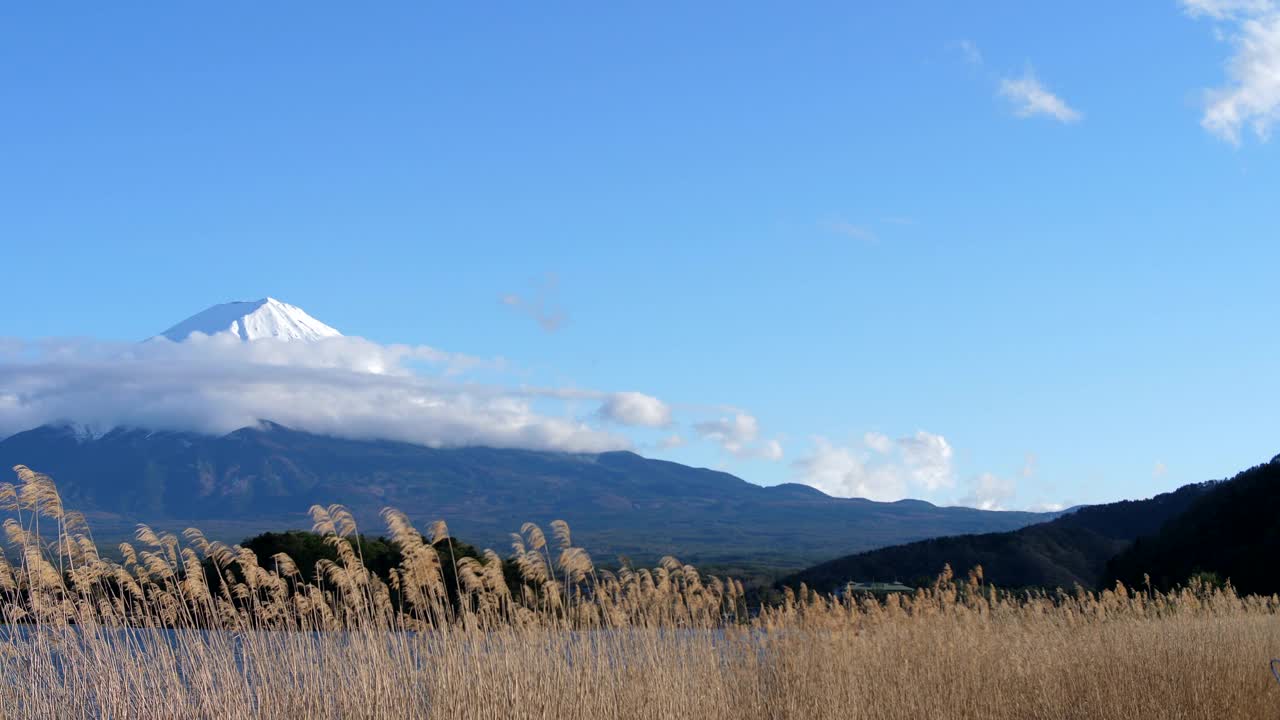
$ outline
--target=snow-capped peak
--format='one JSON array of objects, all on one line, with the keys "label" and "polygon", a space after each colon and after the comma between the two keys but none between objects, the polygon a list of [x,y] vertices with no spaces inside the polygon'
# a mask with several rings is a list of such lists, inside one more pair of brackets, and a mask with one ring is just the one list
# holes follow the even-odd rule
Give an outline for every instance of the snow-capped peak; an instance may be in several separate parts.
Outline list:
[{"label": "snow-capped peak", "polygon": [[209,335],[228,333],[244,341],[272,338],[286,340],[313,341],[342,335],[339,331],[317,320],[298,307],[268,297],[257,301],[232,302],[213,306],[164,331],[161,335],[173,341],[181,342],[189,338],[191,334],[197,332]]}]

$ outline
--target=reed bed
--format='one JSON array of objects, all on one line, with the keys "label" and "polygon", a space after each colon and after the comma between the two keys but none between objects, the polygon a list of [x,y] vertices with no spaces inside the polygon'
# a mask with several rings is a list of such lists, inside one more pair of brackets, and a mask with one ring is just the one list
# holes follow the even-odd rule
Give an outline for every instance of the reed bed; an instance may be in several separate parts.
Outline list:
[{"label": "reed bed", "polygon": [[394,509],[383,512],[388,531],[404,559],[385,579],[365,568],[352,515],[340,506],[312,508],[314,527],[335,548],[338,562],[321,561],[310,583],[291,558],[279,555],[264,563],[246,549],[209,541],[195,529],[177,536],[139,527],[136,542],[120,546],[118,562],[101,557],[81,516],[65,510],[52,480],[20,465],[17,484],[0,484],[9,551],[0,556],[0,717],[7,718],[868,718],[1272,718],[1280,714],[1280,688],[1269,672],[1268,659],[1280,654],[1280,598],[1248,596],[1194,582],[1169,594],[1120,586],[1103,592],[1009,593],[985,584],[979,567],[958,579],[946,568],[931,587],[885,598],[822,595],[800,587],[776,604],[748,609],[741,584],[666,558],[655,568],[598,569],[561,521],[552,524],[550,536],[528,523],[511,540],[516,575],[505,574],[499,554],[460,559],[438,551],[448,526],[434,522],[425,535]]}]

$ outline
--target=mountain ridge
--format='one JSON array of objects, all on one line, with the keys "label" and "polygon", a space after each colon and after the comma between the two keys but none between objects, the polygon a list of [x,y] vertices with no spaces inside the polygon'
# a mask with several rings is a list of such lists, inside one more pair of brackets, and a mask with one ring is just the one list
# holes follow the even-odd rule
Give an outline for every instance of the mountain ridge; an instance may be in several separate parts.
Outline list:
[{"label": "mountain ridge", "polygon": [[580,544],[606,557],[617,553],[650,560],[671,553],[689,561],[732,563],[752,559],[761,567],[795,568],[842,554],[931,536],[1021,527],[1048,517],[1042,514],[940,507],[924,502],[882,503],[860,498],[834,498],[795,483],[766,488],[724,472],[647,458],[628,451],[582,454],[480,447],[436,448],[392,441],[348,439],[311,434],[268,422],[215,437],[182,432],[117,429],[91,440],[61,426],[43,426],[0,440],[0,463],[23,464],[54,477],[69,508],[90,512],[100,519],[95,528],[115,522],[122,531],[141,521],[169,527],[179,522],[199,525],[221,539],[237,541],[251,532],[310,527],[305,512],[312,503],[349,505],[364,529],[381,530],[378,512],[385,506],[397,507],[421,524],[443,517],[462,538],[500,550],[524,521],[568,520]]}]

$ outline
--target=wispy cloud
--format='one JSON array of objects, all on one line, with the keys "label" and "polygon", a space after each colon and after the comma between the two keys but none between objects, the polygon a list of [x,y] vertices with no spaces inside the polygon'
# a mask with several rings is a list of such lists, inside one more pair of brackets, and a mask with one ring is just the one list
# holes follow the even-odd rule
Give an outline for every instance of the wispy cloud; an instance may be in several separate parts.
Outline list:
[{"label": "wispy cloud", "polygon": [[1280,5],[1272,0],[1183,0],[1183,8],[1193,18],[1206,17],[1230,27],[1220,35],[1232,46],[1233,52],[1226,65],[1227,82],[1224,86],[1205,91],[1205,108],[1201,120],[1201,126],[1214,135],[1236,146],[1241,145],[1243,129],[1248,126],[1261,141],[1269,140],[1274,125],[1280,118]]},{"label": "wispy cloud", "polygon": [[1023,466],[1018,474],[1024,479],[1031,479],[1035,477],[1038,472],[1039,457],[1034,453],[1026,453]]},{"label": "wispy cloud", "polygon": [[982,65],[984,61],[981,51],[975,43],[967,39],[962,39],[948,46],[961,55],[960,56],[968,65],[978,66]]},{"label": "wispy cloud", "polygon": [[985,510],[1006,510],[1006,503],[1016,495],[1017,485],[1014,480],[1001,477],[987,471],[975,477],[971,480],[968,493],[960,499],[960,504]]},{"label": "wispy cloud", "polygon": [[500,301],[505,305],[531,318],[546,332],[553,333],[562,328],[568,320],[567,314],[558,301],[559,279],[556,274],[548,274],[539,281],[529,294],[519,294],[511,293],[501,296]]},{"label": "wispy cloud", "polygon": [[1163,462],[1156,462],[1153,467],[1152,472],[1152,479],[1159,479],[1165,477],[1168,473],[1168,466]]},{"label": "wispy cloud", "polygon": [[1002,78],[999,88],[999,95],[1014,103],[1014,113],[1020,117],[1048,116],[1066,124],[1078,122],[1083,117],[1081,113],[1073,108],[1043,85],[1032,69],[1028,68],[1021,77]]},{"label": "wispy cloud", "polygon": [[657,443],[657,447],[660,449],[673,449],[683,447],[686,443],[686,439],[682,436],[678,434],[673,434],[664,438]]},{"label": "wispy cloud", "polygon": [[1229,20],[1241,15],[1249,16],[1262,14],[1274,9],[1275,3],[1271,0],[1182,0],[1183,9],[1192,17],[1200,17],[1205,16],[1218,20]]},{"label": "wispy cloud", "polygon": [[867,226],[858,224],[839,218],[832,218],[821,222],[821,227],[829,232],[865,243],[878,243],[878,235]]}]

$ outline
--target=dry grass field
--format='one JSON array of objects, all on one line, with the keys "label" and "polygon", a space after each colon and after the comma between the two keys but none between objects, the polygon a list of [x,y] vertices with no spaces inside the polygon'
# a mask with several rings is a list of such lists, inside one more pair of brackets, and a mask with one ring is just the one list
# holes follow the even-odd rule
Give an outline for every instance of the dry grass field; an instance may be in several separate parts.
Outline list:
[{"label": "dry grass field", "polygon": [[[288,557],[277,556],[263,568],[253,552],[209,541],[192,529],[180,537],[139,528],[137,543],[121,546],[122,563],[100,557],[81,518],[65,509],[50,479],[20,467],[17,485],[0,485],[8,547],[0,572],[0,718],[697,718],[1272,718],[1280,716],[1280,686],[1269,672],[1268,659],[1280,655],[1280,601],[1196,584],[1169,594],[1120,587],[1102,593],[1007,594],[984,583],[979,568],[958,579],[946,569],[931,588],[885,599],[824,597],[800,588],[779,604],[748,613],[740,584],[667,559],[657,568],[601,571],[560,522],[548,536],[530,524],[512,538],[519,579],[504,578],[500,557],[452,558],[430,544],[448,533],[440,522],[425,537],[395,510],[385,512],[387,528],[405,559],[384,581],[365,568],[351,516],[340,507],[312,508],[315,527],[336,548],[340,562],[322,562],[311,584]],[[456,568],[457,588],[445,586],[445,565]]]}]

